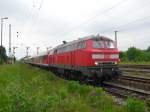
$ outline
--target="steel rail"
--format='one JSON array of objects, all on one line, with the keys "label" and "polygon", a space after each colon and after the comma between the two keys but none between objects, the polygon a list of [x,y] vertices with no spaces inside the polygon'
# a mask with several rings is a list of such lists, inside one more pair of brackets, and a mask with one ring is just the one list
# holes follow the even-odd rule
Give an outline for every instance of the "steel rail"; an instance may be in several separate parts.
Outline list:
[{"label": "steel rail", "polygon": [[150,69],[150,65],[137,65],[125,64],[119,64],[118,66],[121,68],[133,68],[146,69]]},{"label": "steel rail", "polygon": [[118,78],[123,79],[133,81],[145,83],[149,83],[150,85],[150,78],[140,77],[130,76],[124,75],[122,75]]},{"label": "steel rail", "polygon": [[[145,96],[145,95],[148,96],[150,95],[150,91],[146,91],[144,90],[131,87],[127,86],[120,85],[112,82],[103,82],[104,86],[115,87],[116,88],[130,91],[134,92],[141,95],[141,94]],[[104,88],[105,88],[106,87],[104,87]]]}]

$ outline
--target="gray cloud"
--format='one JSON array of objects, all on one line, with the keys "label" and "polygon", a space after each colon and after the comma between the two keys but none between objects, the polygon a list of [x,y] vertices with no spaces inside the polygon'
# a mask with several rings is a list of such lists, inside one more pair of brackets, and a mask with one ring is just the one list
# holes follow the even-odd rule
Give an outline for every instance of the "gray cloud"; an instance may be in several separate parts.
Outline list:
[{"label": "gray cloud", "polygon": [[[150,0],[127,0],[116,6],[108,11],[108,9],[121,0],[116,0],[114,3],[114,0],[107,1],[99,0],[92,0],[94,1],[86,0],[81,1],[79,0],[74,1],[66,0],[61,1],[57,0],[44,1],[43,7],[39,11],[38,6],[33,7],[32,0],[0,0],[0,17],[8,16],[9,18],[8,22],[5,23],[5,27],[4,32],[5,37],[8,37],[8,28],[6,24],[10,23],[12,24],[12,28],[13,46],[19,46],[16,56],[21,57],[25,55],[25,46],[31,46],[31,51],[35,52],[35,47],[40,45],[41,49],[45,50],[45,46],[55,46],[61,43],[62,40],[66,40],[68,41],[76,39],[79,37],[85,36],[93,34],[100,34],[108,36],[111,38],[114,38],[114,30],[119,30],[118,35],[118,44],[120,50],[125,50],[132,45],[136,47],[144,49],[149,46],[150,40],[150,34],[148,30],[150,22],[149,23],[150,18],[145,19],[140,21],[134,22],[135,20],[146,17],[146,16],[150,16],[149,12],[150,8]],[[4,43],[8,48],[8,38],[4,38]],[[19,38],[16,38],[16,32],[19,31]],[[36,0],[39,2],[40,4],[40,0]]]}]

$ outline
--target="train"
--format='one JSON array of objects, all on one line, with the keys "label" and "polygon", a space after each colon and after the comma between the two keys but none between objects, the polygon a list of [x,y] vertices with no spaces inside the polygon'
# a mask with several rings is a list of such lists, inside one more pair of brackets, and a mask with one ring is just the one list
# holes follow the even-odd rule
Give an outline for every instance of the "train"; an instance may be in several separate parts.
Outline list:
[{"label": "train", "polygon": [[40,54],[39,55],[24,59],[24,62],[32,65],[48,69],[50,70],[61,77],[63,77],[69,79],[78,80],[82,82],[91,82],[100,83],[106,80],[108,80],[117,77],[122,74],[121,73],[120,69],[119,71],[118,62],[120,61],[119,56],[119,52],[117,48],[115,46],[115,41],[105,36],[93,35],[85,37],[69,42],[63,41],[63,43],[62,44],[55,47],[47,52]]}]

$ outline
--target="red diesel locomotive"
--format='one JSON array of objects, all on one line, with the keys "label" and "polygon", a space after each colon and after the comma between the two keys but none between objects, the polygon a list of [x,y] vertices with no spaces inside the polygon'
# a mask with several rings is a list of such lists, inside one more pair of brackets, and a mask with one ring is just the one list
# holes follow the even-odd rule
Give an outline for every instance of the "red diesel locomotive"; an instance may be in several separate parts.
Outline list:
[{"label": "red diesel locomotive", "polygon": [[45,53],[35,57],[31,57],[31,58],[26,60],[26,62],[31,64],[34,65],[50,69],[52,71],[62,76],[70,79],[74,79],[82,81],[91,81],[100,82],[104,80],[112,78],[119,75],[120,73],[117,63],[119,62],[119,52],[117,48],[115,48],[115,42],[112,40],[106,37],[102,36],[96,36],[92,35],[87,37],[81,38],[80,39],[69,42],[62,41],[64,43],[52,49],[47,53]]}]

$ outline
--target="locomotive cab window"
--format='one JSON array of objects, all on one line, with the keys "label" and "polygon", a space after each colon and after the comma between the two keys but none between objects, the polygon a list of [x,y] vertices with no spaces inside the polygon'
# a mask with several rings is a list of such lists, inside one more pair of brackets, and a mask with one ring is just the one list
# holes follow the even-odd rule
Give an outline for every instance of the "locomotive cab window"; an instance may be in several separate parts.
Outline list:
[{"label": "locomotive cab window", "polygon": [[106,48],[115,48],[113,41],[105,41]]},{"label": "locomotive cab window", "polygon": [[93,40],[93,45],[92,43],[93,48],[115,48],[113,41],[109,40]]},{"label": "locomotive cab window", "polygon": [[104,42],[101,40],[93,40],[93,48],[104,48]]}]

